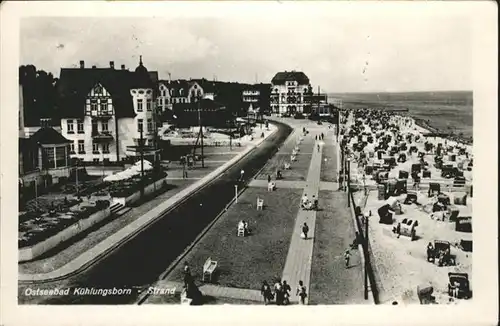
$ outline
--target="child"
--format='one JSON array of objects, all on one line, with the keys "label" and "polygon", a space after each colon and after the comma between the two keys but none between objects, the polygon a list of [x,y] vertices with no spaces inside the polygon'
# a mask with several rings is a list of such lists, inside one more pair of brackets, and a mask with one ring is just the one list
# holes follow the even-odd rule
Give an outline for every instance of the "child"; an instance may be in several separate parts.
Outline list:
[{"label": "child", "polygon": [[300,298],[300,304],[305,305],[305,298],[307,297],[306,288],[303,284],[303,282],[301,279],[297,288],[297,294]]}]

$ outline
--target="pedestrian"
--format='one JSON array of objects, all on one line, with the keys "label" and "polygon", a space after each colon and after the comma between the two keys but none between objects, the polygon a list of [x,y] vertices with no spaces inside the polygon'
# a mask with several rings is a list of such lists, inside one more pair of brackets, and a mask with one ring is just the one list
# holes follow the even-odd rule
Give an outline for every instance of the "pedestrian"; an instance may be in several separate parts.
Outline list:
[{"label": "pedestrian", "polygon": [[344,254],[345,266],[347,268],[349,268],[350,254],[349,249],[347,249]]},{"label": "pedestrian", "polygon": [[188,284],[190,284],[192,278],[191,277],[190,268],[186,261],[184,264],[183,275],[184,273],[183,281],[184,279],[184,285],[187,289]]},{"label": "pedestrian", "polygon": [[317,134],[315,137],[316,142],[318,139]]},{"label": "pedestrian", "polygon": [[320,150],[320,146],[321,145],[317,144],[317,149],[319,153]]},{"label": "pedestrian", "polygon": [[283,301],[283,294],[281,281],[277,281],[274,286],[275,292],[276,304],[278,305],[282,305]]},{"label": "pedestrian", "polygon": [[300,304],[305,305],[305,299],[307,296],[306,288],[303,284],[303,281],[301,280],[300,279],[299,284],[297,288],[297,292],[296,295],[300,297]]},{"label": "pedestrian", "polygon": [[272,179],[271,180],[271,175],[268,175],[268,179],[267,177],[268,183],[270,183]]},{"label": "pedestrian", "polygon": [[263,283],[261,289],[261,293],[263,297],[265,305],[267,305],[272,299],[272,292],[270,287],[267,282],[268,281],[263,281]]},{"label": "pedestrian", "polygon": [[303,237],[304,239],[308,239],[308,234],[309,228],[307,224],[307,223],[304,222],[303,226],[302,227],[302,231]]},{"label": "pedestrian", "polygon": [[283,299],[283,303],[286,305],[288,305],[290,302],[289,297],[290,299],[290,296],[291,288],[289,284],[287,284],[286,280],[284,280],[282,286],[283,295],[284,295]]},{"label": "pedestrian", "polygon": [[244,176],[244,172],[245,173],[243,169],[240,171],[240,180],[242,181]]}]

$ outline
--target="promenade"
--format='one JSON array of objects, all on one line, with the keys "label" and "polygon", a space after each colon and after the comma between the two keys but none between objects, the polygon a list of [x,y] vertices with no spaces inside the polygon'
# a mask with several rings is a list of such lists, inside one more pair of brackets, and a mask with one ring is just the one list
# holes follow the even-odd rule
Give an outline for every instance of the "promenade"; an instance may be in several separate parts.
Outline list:
[{"label": "promenade", "polygon": [[[264,196],[267,207],[263,212],[271,210],[271,217],[279,208],[285,213],[285,207],[277,208],[271,207],[272,197],[288,191],[300,191],[292,205],[296,211],[292,226],[282,225],[289,233],[282,240],[286,242],[288,237],[289,241],[283,265],[276,264],[272,266],[275,271],[278,265],[283,266],[279,277],[291,286],[291,304],[299,304],[299,298],[296,291],[299,281],[303,281],[308,293],[305,304],[334,304],[369,303],[363,299],[363,272],[360,253],[356,251],[352,252],[350,269],[345,268],[342,253],[348,248],[354,237],[354,227],[350,209],[347,205],[347,195],[339,190],[338,183],[330,181],[322,181],[323,170],[328,169],[336,175],[338,163],[336,152],[337,147],[335,131],[324,126],[319,126],[308,120],[288,120],[283,122],[290,124],[295,130],[269,164],[276,166],[276,156],[282,162],[286,154],[295,145],[305,125],[309,133],[303,141],[305,148],[298,152],[302,155],[296,169],[292,163],[293,174],[289,174],[291,179],[276,180],[276,190],[271,193],[267,192],[267,180],[263,180],[265,173],[258,174],[248,185],[249,189],[253,189],[250,196]],[[215,226],[216,230],[209,230],[206,237],[214,239],[195,246],[192,253],[187,254],[186,258],[177,262],[179,266],[188,260],[190,264],[195,261],[195,279],[199,279],[198,265],[209,255],[218,260],[223,256],[233,262],[219,261],[225,279],[218,279],[215,284],[199,283],[199,287],[204,295],[246,302],[262,302],[259,285],[270,273],[263,267],[267,264],[254,265],[249,261],[245,268],[255,270],[255,274],[249,274],[255,281],[246,280],[243,276],[230,276],[235,273],[226,269],[230,267],[240,268],[239,257],[225,256],[218,251],[223,249],[217,242],[233,241],[230,246],[240,246],[238,238],[231,240],[225,235],[227,227],[231,228],[232,219],[250,219],[247,212],[240,210],[241,217],[222,216]],[[175,288],[180,292],[183,284],[179,283],[180,267],[171,273],[166,275],[152,286],[160,288]],[[314,196],[319,199],[320,210],[305,210],[295,207],[300,205],[300,197],[306,193],[310,200]],[[159,295],[145,295],[137,302],[147,304],[174,303],[171,298]],[[305,222],[309,227],[308,239],[301,239],[302,226]],[[309,163],[305,178],[299,173],[305,159]],[[327,165],[322,165],[324,150],[328,149],[328,158],[333,160]],[[269,223],[263,215],[256,218],[259,224]],[[266,248],[266,242],[260,242],[260,249],[269,251],[277,248]],[[324,141],[314,140],[321,132],[326,136]],[[246,199],[242,198],[240,203],[231,206],[246,205]],[[242,284],[235,284],[233,280],[240,280]],[[247,250],[252,250],[252,245],[247,245]],[[310,160],[302,157],[310,156]],[[249,213],[256,215],[254,210]],[[233,278],[232,282],[226,278]]]},{"label": "promenade", "polygon": [[211,172],[188,185],[184,185],[179,192],[152,207],[146,203],[148,210],[123,227],[69,261],[62,266],[49,272],[33,273],[19,273],[19,282],[24,283],[33,283],[60,280],[79,273],[106,256],[116,248],[125,243],[143,230],[149,225],[162,216],[168,211],[209,183],[214,180],[264,141],[268,137],[277,131],[277,126],[272,126],[270,130],[260,130],[260,128],[256,128],[255,135],[259,134],[264,131],[265,137],[263,138],[255,136],[253,141],[236,155],[224,164],[216,168]]}]

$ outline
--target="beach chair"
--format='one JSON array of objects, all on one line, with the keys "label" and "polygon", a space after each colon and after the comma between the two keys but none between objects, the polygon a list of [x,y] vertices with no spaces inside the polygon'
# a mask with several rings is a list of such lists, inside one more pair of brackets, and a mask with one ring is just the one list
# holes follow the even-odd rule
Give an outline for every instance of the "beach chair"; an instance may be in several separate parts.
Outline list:
[{"label": "beach chair", "polygon": [[293,155],[292,154],[291,159],[292,162],[296,161],[296,157],[297,156]]},{"label": "beach chair", "polygon": [[263,210],[264,200],[260,198],[257,198],[257,207],[256,205],[257,210]]},{"label": "beach chair", "polygon": [[274,191],[276,187],[275,183],[273,182],[269,182],[268,185],[268,192],[270,191]]},{"label": "beach chair", "polygon": [[212,280],[212,276],[214,273],[216,269],[218,264],[217,261],[213,261],[209,256],[205,262],[203,266],[203,272],[202,281],[205,282],[211,282]]},{"label": "beach chair", "polygon": [[244,237],[245,235],[245,228],[243,227],[238,227],[237,232],[237,236],[240,237],[240,236]]},{"label": "beach chair", "polygon": [[285,163],[284,166],[284,170],[289,170],[290,168],[290,163]]}]

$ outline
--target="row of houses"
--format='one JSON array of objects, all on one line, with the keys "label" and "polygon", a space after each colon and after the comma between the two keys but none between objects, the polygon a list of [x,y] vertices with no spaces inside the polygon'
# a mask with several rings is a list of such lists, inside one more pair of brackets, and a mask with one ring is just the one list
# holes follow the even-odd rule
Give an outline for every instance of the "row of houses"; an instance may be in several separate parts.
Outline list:
[{"label": "row of houses", "polygon": [[149,71],[144,65],[141,57],[135,70],[126,69],[124,64],[117,70],[112,60],[106,68],[86,67],[83,60],[77,68],[62,68],[57,85],[57,110],[53,116],[41,118],[38,125],[24,126],[24,114],[30,114],[23,109],[23,88],[20,84],[20,132],[19,137],[20,173],[23,177],[23,182],[31,182],[30,175],[36,175],[36,171],[50,171],[50,175],[56,178],[68,176],[72,159],[88,163],[103,164],[139,159],[141,146],[143,155],[155,159],[159,156],[157,144],[160,126],[167,121],[182,126],[198,125],[200,118],[204,125],[224,125],[239,116],[251,114],[311,112],[314,101],[320,102],[313,93],[308,77],[302,72],[278,72],[270,84],[247,84],[212,81],[205,79],[175,80],[160,80],[157,71]]}]

